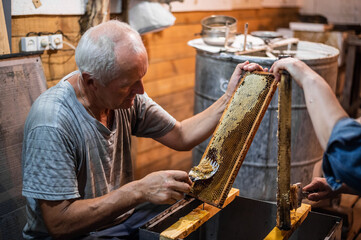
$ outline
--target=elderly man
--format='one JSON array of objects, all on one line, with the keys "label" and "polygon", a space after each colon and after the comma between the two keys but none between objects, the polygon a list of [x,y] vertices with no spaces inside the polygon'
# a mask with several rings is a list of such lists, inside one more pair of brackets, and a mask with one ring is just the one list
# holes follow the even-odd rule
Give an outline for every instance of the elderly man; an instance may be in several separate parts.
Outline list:
[{"label": "elderly man", "polygon": [[[234,71],[225,94],[205,111],[181,122],[177,121],[145,94],[142,79],[146,73],[148,65],[146,50],[138,33],[125,24],[118,21],[109,21],[88,30],[81,39],[76,50],[75,57],[79,70],[66,76],[55,86],[43,93],[33,104],[25,125],[23,149],[23,194],[27,200],[27,223],[24,229],[24,237],[28,239],[40,239],[86,237],[88,239],[98,239],[102,237],[127,237],[136,233],[137,227],[152,216],[153,208],[139,206],[148,202],[155,204],[171,204],[182,198],[190,190],[191,182],[186,172],[169,170],[151,173],[142,179],[133,181],[131,154],[131,135],[153,138],[166,146],[178,150],[188,150],[206,139],[215,128],[238,82],[242,69],[247,63],[239,64]],[[113,226],[104,230],[104,226]]]},{"label": "elderly man", "polygon": [[[285,58],[274,63],[270,70],[279,80],[279,70],[287,70],[300,87],[303,88],[306,105],[315,131],[318,139],[321,145],[325,151],[323,161],[323,169],[325,178],[316,178],[308,185],[303,188],[303,190],[312,193],[308,195],[308,199],[316,201],[334,196],[340,193],[348,193],[361,195],[361,126],[360,122],[361,118],[355,120],[350,118],[340,105],[336,97],[325,80],[311,69],[304,63],[298,60],[291,58]],[[249,64],[246,69],[252,70],[255,64]]]}]

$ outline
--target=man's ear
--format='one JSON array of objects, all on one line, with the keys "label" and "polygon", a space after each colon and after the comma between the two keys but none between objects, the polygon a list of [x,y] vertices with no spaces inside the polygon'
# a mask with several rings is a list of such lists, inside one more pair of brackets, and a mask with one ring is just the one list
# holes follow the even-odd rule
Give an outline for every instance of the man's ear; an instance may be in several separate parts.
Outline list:
[{"label": "man's ear", "polygon": [[96,82],[95,81],[89,73],[85,72],[83,72],[82,75],[83,80],[83,84],[88,88],[92,89],[96,88],[96,84],[95,84]]}]

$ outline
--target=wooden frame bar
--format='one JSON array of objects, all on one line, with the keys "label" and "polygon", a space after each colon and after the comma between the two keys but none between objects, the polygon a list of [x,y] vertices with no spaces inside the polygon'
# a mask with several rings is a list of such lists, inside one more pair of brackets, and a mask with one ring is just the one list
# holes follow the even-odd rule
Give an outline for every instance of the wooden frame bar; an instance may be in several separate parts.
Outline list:
[{"label": "wooden frame bar", "polygon": [[277,227],[283,230],[288,230],[291,228],[290,211],[290,173],[291,151],[291,82],[291,77],[287,74],[281,74],[281,80],[279,85],[278,106],[278,165],[277,169],[278,175],[277,184],[278,182],[277,195]]}]

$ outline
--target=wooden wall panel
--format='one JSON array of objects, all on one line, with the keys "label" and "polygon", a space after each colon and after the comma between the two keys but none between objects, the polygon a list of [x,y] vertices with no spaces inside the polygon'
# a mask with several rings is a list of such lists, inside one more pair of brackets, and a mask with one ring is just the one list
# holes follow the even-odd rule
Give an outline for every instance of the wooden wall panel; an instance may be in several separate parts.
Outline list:
[{"label": "wooden wall panel", "polygon": [[[79,16],[33,16],[12,16],[12,53],[20,52],[20,39],[28,34],[32,36],[36,33],[54,33],[59,30],[64,33],[63,40],[68,43],[75,46],[80,38],[79,32],[80,28],[78,22]],[[47,86],[50,87],[54,86],[59,80],[69,73],[76,69],[74,54],[74,50],[66,44],[63,44],[64,46],[62,50],[49,50],[44,52],[41,57],[45,74],[47,81]]]},{"label": "wooden wall panel", "polygon": [[67,35],[71,33],[78,34],[80,29],[78,22],[79,16],[69,16],[65,15],[59,16],[37,15],[31,16],[12,16],[12,37],[17,36],[21,37],[25,35],[29,32],[54,32],[60,30]]},{"label": "wooden wall panel", "polygon": [[195,55],[195,50],[190,47],[187,45],[187,41],[183,42],[178,42],[166,44],[158,44],[160,45],[154,44],[144,44],[147,48],[148,53],[149,61],[150,64],[157,63],[163,61],[168,61],[180,58],[185,58],[194,57]]},{"label": "wooden wall panel", "polygon": [[157,97],[171,94],[184,90],[191,88],[193,88],[194,84],[194,73],[190,73],[190,74],[181,75],[168,78],[164,78],[156,81],[149,82],[145,82],[144,85],[146,92],[152,97]]},{"label": "wooden wall panel", "polygon": [[[297,20],[298,8],[273,8],[271,9],[249,9],[229,11],[181,12],[173,13],[176,18],[175,25],[160,32],[147,34],[142,37],[148,53],[149,61],[149,68],[144,80],[145,89],[149,95],[174,117],[180,121],[193,115],[193,105],[194,94],[193,90],[195,78],[195,50],[187,45],[188,41],[197,37],[196,34],[201,32],[200,20],[213,14],[233,16],[238,19],[238,32],[243,32],[245,22],[249,22],[249,32],[257,30],[275,30],[279,27],[288,27],[288,22]],[[136,143],[137,157],[135,162],[136,168],[136,177],[140,178],[153,171],[163,169],[182,169],[188,171],[192,164],[190,151],[184,152],[178,152],[170,149],[151,139],[139,138]],[[12,21],[12,53],[19,52],[19,46],[20,38],[31,32],[54,32],[60,30],[71,39],[63,39],[76,47],[79,37],[79,16],[42,16],[13,16]],[[64,50],[52,51],[45,51],[42,57],[43,66],[47,81],[48,87],[54,86],[60,79],[70,72],[76,70],[74,51],[64,44]]]},{"label": "wooden wall panel", "polygon": [[163,78],[167,78],[176,76],[182,74],[190,74],[195,72],[195,59],[193,55],[192,57],[176,59],[167,61],[164,61],[156,63],[152,63],[147,72],[144,78],[144,82],[148,82],[158,80]]},{"label": "wooden wall panel", "polygon": [[143,36],[143,40],[148,43],[153,44],[166,44],[183,42],[183,43],[188,40],[194,39],[196,33],[200,33],[202,28],[200,23],[193,23],[191,24],[177,24],[169,28],[167,28],[162,31],[155,33],[150,34],[146,34]]}]

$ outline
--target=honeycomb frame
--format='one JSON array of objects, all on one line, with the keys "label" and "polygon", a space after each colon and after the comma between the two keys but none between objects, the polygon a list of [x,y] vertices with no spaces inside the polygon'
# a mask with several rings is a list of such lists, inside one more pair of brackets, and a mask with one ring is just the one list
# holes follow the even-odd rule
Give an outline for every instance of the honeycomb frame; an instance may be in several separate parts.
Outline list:
[{"label": "honeycomb frame", "polygon": [[221,208],[232,186],[263,117],[277,88],[277,82],[274,77],[274,75],[267,72],[261,72],[256,71],[252,72],[244,72],[236,89],[227,105],[207,147],[200,161],[200,163],[207,158],[219,162],[219,169],[212,178],[194,182],[191,190],[190,195],[202,201],[217,207]]}]

